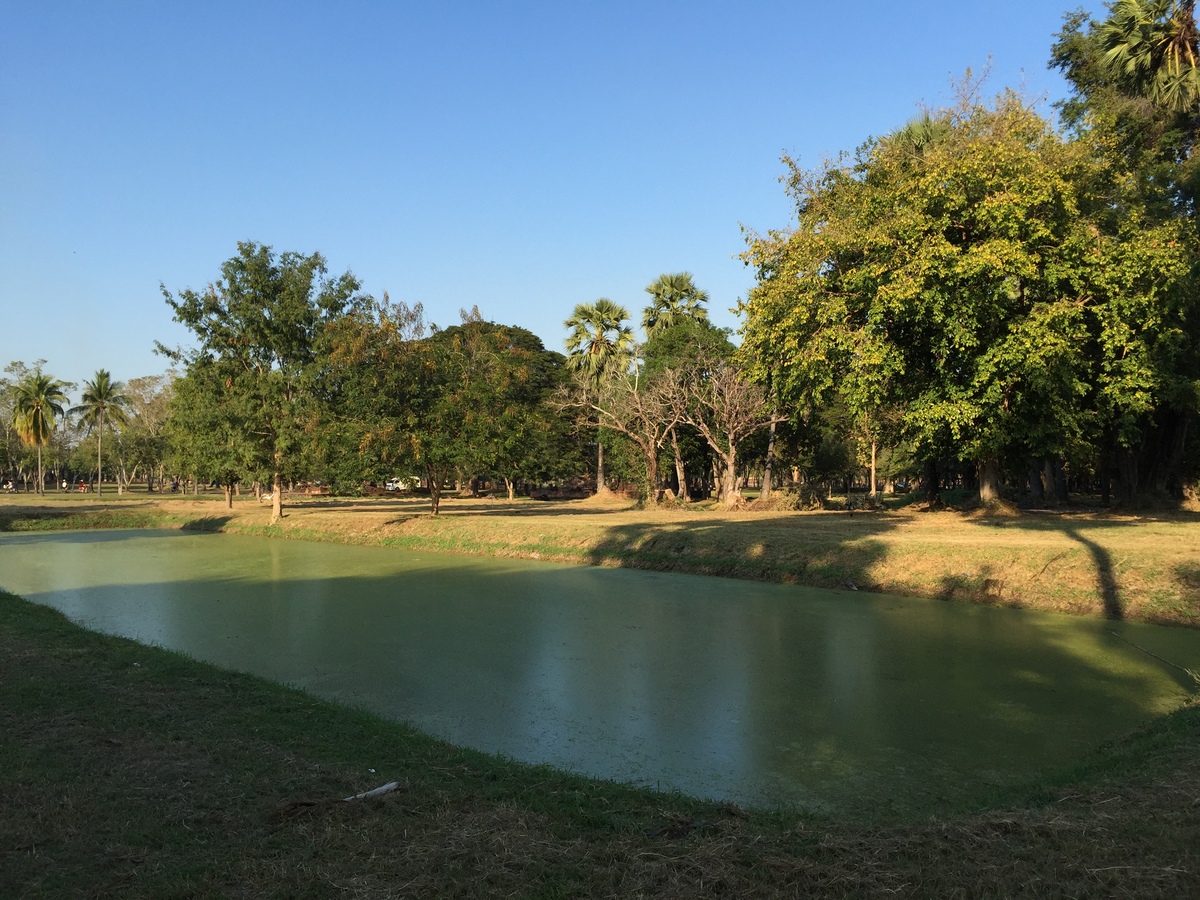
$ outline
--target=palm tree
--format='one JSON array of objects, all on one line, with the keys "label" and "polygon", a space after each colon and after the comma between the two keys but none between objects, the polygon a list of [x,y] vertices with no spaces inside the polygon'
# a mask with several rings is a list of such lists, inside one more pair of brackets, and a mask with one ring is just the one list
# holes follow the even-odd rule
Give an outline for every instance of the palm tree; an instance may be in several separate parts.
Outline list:
[{"label": "palm tree", "polygon": [[27,446],[35,446],[37,450],[38,472],[37,490],[39,494],[44,494],[44,475],[42,465],[42,448],[50,443],[55,425],[55,417],[64,415],[63,404],[68,400],[62,389],[68,385],[38,371],[24,378],[17,386],[13,417],[13,425],[23,443]]},{"label": "palm tree", "polygon": [[102,369],[97,371],[93,380],[84,382],[85,387],[81,404],[69,410],[73,414],[82,413],[82,423],[97,434],[97,493],[102,494],[102,438],[106,416],[111,423],[122,425],[127,422],[125,408],[130,402],[129,397],[123,393],[125,383],[112,380],[108,370]]},{"label": "palm tree", "polygon": [[692,273],[684,272],[663,275],[644,289],[653,298],[650,306],[646,307],[643,313],[642,324],[648,338],[658,331],[680,323],[687,318],[707,322],[707,313],[704,305],[708,300],[708,293],[694,286]]},{"label": "palm tree", "polygon": [[[581,374],[588,386],[597,391],[605,378],[626,370],[633,355],[634,341],[632,330],[627,323],[629,313],[625,308],[607,298],[601,298],[590,304],[579,303],[564,324],[570,331],[566,342],[569,368]],[[604,490],[603,446],[598,437],[597,492]]]},{"label": "palm tree", "polygon": [[1098,33],[1104,61],[1110,71],[1135,91],[1148,97],[1153,102],[1174,112],[1195,111],[1200,101],[1200,37],[1195,18],[1195,0],[1118,0],[1112,5],[1110,17],[1099,26]]},{"label": "palm tree", "polygon": [[[694,285],[692,273],[687,272],[664,274],[644,289],[654,299],[643,311],[642,325],[648,339],[669,328],[688,320],[707,322],[707,312],[704,305],[708,300],[708,294]],[[676,428],[672,427],[668,432],[672,445],[680,500],[686,502],[688,498],[685,468]]]}]

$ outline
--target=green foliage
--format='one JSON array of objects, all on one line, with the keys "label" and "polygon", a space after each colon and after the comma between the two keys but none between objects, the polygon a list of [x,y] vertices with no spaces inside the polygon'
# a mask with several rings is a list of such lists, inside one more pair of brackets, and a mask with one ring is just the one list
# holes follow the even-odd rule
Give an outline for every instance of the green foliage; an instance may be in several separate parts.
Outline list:
[{"label": "green foliage", "polygon": [[922,125],[864,145],[854,159],[808,173],[790,163],[789,189],[798,206],[795,230],[752,237],[745,259],[758,268],[758,283],[741,309],[747,316],[743,349],[760,380],[771,382],[784,400],[801,409],[820,409],[837,400],[863,423],[899,412],[897,440],[909,440],[923,457],[947,453],[976,462],[1007,457],[1077,456],[1088,452],[1106,428],[1115,429],[1127,445],[1138,439],[1148,411],[1187,392],[1176,374],[1194,345],[1186,335],[1196,241],[1192,228],[1178,221],[1155,223],[1112,167],[1113,159],[1089,140],[1066,141],[1014,95],[1004,95],[991,108],[965,102]]},{"label": "green foliage", "polygon": [[96,466],[97,476],[97,492],[101,494],[103,487],[103,437],[106,419],[110,425],[121,426],[127,423],[126,408],[131,399],[123,392],[125,387],[123,382],[112,380],[111,375],[106,369],[99,369],[91,381],[86,381],[81,404],[71,409],[70,414],[80,414],[82,424],[97,438]]},{"label": "green foliage", "polygon": [[557,447],[566,434],[544,400],[564,379],[563,356],[545,350],[538,338],[527,330],[484,321],[475,310],[464,314],[462,324],[426,335],[422,309],[384,301],[345,317],[330,332],[332,354],[328,371],[320,383],[337,415],[332,419],[341,447],[354,443],[360,460],[369,471],[391,474],[401,471],[420,473],[429,488],[435,514],[445,485],[455,471],[471,476],[492,476],[512,482],[534,479],[556,468]]},{"label": "green foliage", "polygon": [[[318,411],[313,407],[310,383],[317,376],[329,325],[365,303],[356,280],[349,272],[329,280],[321,254],[274,253],[269,246],[248,242],[238,244],[238,254],[221,265],[222,277],[201,294],[188,288],[175,297],[163,287],[163,296],[178,320],[194,333],[198,346],[190,354],[159,347],[168,357],[187,366],[188,373],[203,370],[187,398],[218,405],[243,443],[236,456],[252,460],[251,468],[273,474],[277,488],[283,475],[301,475],[304,458],[302,451]],[[202,408],[194,414],[201,418],[208,413]],[[279,512],[277,490],[275,511]]]},{"label": "green foliage", "polygon": [[1148,97],[1153,103],[1172,112],[1193,114],[1200,99],[1200,56],[1197,46],[1199,36],[1194,16],[1195,0],[1117,0],[1110,6],[1110,15],[1095,31],[1102,54],[1103,65],[1114,80],[1131,93]]},{"label": "green foliage", "polygon": [[12,427],[22,444],[36,450],[37,490],[40,494],[44,490],[43,449],[50,445],[54,433],[56,420],[64,416],[63,406],[67,400],[64,390],[70,385],[42,373],[40,366],[31,372],[24,372],[22,377],[12,389],[11,402]]},{"label": "green foliage", "polygon": [[707,322],[707,312],[703,305],[709,300],[707,292],[695,286],[691,272],[662,275],[644,290],[653,297],[651,303],[643,312],[642,325],[648,339],[662,330],[687,322]]},{"label": "green foliage", "polygon": [[564,324],[570,331],[567,341],[568,365],[571,370],[583,373],[590,382],[596,384],[609,374],[624,371],[632,357],[634,342],[632,331],[627,322],[629,314],[625,308],[606,298],[601,298],[590,304],[579,303]]},{"label": "green foliage", "polygon": [[63,404],[68,400],[63,390],[68,385],[43,373],[39,370],[23,378],[16,386],[13,410],[13,423],[19,437],[27,446],[44,447],[50,443],[57,419],[64,416]]}]

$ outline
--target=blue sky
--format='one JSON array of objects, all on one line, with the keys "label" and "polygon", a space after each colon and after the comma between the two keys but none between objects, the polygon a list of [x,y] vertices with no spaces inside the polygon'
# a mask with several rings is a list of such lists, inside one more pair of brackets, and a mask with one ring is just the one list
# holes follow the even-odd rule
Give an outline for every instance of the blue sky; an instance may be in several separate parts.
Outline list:
[{"label": "blue sky", "polygon": [[332,274],[352,269],[369,293],[425,305],[429,319],[446,326],[474,304],[490,319],[529,328],[560,351],[573,305],[607,295],[640,317],[645,286],[663,272],[688,270],[710,294],[714,321],[736,328],[732,308],[753,282],[737,257],[744,245],[740,226],[761,230],[788,225],[791,211],[778,181],[783,151],[809,166],[906,122],[921,106],[949,103],[952,79],[991,64],[988,93],[1013,85],[1033,96],[1061,97],[1066,87],[1046,66],[1050,45],[1072,0],[818,3],[801,2],[557,3],[44,2],[0,0],[0,364],[44,358],[49,373],[78,383],[102,366],[122,380],[165,370],[152,342],[187,343],[158,289],[204,288],[243,239],[327,257]]}]

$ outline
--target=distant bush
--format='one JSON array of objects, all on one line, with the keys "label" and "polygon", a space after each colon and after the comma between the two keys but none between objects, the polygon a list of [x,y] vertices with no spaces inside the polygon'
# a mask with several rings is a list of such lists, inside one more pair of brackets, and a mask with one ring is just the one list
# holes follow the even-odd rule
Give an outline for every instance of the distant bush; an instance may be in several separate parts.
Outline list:
[{"label": "distant bush", "polygon": [[757,510],[776,511],[791,511],[824,509],[824,501],[821,494],[806,485],[790,485],[782,489],[775,491],[767,498],[760,497],[753,502],[752,507]]}]

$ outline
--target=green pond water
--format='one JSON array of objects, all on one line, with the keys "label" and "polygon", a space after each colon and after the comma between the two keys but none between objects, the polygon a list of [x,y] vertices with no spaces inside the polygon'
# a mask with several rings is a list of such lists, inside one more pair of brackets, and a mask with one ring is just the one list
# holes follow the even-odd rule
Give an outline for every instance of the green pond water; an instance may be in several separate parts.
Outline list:
[{"label": "green pond water", "polygon": [[972,801],[1001,786],[1065,766],[1100,743],[1176,707],[1187,695],[1187,676],[1144,651],[1185,667],[1200,668],[1200,632],[915,599],[688,576],[221,535],[150,531],[0,535],[0,587],[57,609],[87,627],[174,649],[228,668],[252,672],[403,721],[458,744],[605,778],[748,804],[867,815],[911,814]]}]

